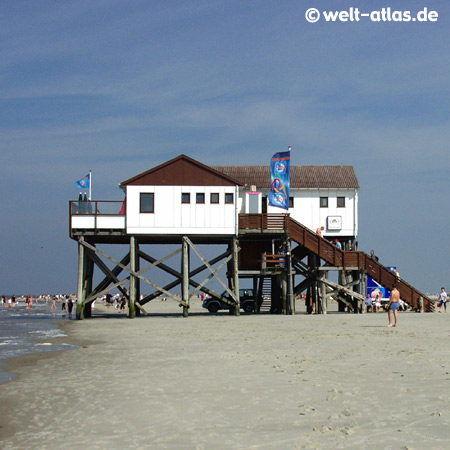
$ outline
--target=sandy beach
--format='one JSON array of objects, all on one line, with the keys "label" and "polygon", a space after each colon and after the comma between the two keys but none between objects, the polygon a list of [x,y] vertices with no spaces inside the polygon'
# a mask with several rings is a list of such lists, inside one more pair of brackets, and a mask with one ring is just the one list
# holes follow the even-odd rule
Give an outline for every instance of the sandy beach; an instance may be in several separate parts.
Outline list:
[{"label": "sandy beach", "polygon": [[[209,315],[194,301],[189,318],[183,318],[177,303],[158,301],[146,306],[150,316],[130,320],[117,314],[81,321],[68,321],[62,326],[68,337],[54,339],[78,345],[76,350],[28,355],[8,360],[3,369],[17,374],[16,379],[0,386],[0,448],[5,449],[135,449],[139,448],[204,449],[217,448],[256,449],[290,448],[438,449],[448,448],[450,440],[450,404],[447,393],[450,386],[449,314],[400,313],[399,328],[387,329],[387,314],[331,314],[320,316],[245,315],[234,317],[227,314]],[[96,311],[107,311],[102,305]]]}]

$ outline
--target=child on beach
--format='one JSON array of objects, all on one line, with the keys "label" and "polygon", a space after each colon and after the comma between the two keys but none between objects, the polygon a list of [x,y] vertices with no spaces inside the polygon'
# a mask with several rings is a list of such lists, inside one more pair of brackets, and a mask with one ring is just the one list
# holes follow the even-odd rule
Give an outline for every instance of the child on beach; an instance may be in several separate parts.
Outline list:
[{"label": "child on beach", "polygon": [[438,304],[440,308],[439,312],[442,312],[443,307],[446,313],[446,305],[448,296],[446,292],[444,286],[443,288],[442,286],[441,291],[438,296]]}]

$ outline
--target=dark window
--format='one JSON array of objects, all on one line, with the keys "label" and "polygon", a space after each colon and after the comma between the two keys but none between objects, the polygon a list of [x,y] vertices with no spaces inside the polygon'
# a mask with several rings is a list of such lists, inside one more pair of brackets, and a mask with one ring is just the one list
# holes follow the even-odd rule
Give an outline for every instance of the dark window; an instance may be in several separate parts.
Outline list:
[{"label": "dark window", "polygon": [[140,196],[140,213],[154,213],[154,193],[141,193]]},{"label": "dark window", "polygon": [[337,207],[340,208],[345,208],[345,197],[337,197]]},{"label": "dark window", "polygon": [[204,204],[205,202],[205,194],[203,193],[197,193],[196,196],[196,203],[199,204]]},{"label": "dark window", "polygon": [[269,197],[266,196],[262,197],[262,213],[265,214],[267,213],[267,210],[268,198]]},{"label": "dark window", "polygon": [[190,193],[182,193],[182,204],[190,204]]},{"label": "dark window", "polygon": [[294,199],[293,197],[289,197],[289,208],[294,208]]},{"label": "dark window", "polygon": [[320,207],[323,208],[327,208],[328,206],[328,197],[320,197]]},{"label": "dark window", "polygon": [[219,193],[211,193],[211,195],[210,200],[211,204],[218,204],[219,202]]},{"label": "dark window", "polygon": [[233,204],[234,202],[234,194],[232,193],[226,193],[225,196],[225,204]]}]

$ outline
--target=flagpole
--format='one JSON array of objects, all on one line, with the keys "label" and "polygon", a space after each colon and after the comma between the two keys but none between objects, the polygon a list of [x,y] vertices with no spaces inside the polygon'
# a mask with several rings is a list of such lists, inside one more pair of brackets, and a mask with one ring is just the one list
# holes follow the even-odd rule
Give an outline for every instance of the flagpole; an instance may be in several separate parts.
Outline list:
[{"label": "flagpole", "polygon": [[89,174],[89,201],[91,201],[91,197],[92,181],[92,172],[90,169]]}]

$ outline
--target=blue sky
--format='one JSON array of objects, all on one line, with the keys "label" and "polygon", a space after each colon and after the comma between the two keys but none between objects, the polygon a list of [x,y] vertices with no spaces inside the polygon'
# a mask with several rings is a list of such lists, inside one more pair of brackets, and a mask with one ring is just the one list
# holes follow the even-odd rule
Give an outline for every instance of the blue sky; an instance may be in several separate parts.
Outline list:
[{"label": "blue sky", "polygon": [[425,292],[437,292],[442,285],[450,288],[448,258],[450,246],[444,232],[450,218],[448,201],[450,164],[449,25],[450,6],[447,1],[394,1],[391,8],[416,12],[426,7],[438,11],[438,22],[377,23],[367,20],[351,23],[306,22],[306,9],[333,10],[358,6],[364,13],[390,6],[381,1],[248,1],[25,1],[3,2],[0,8],[0,132],[2,196],[0,241],[3,262],[0,277],[0,291],[7,293],[76,291],[77,245],[68,238],[68,202],[78,196],[73,182],[93,170],[93,199],[123,199],[116,184],[182,153],[208,164],[268,164],[272,154],[292,146],[292,163],[300,165],[354,165],[360,184],[360,250],[374,249],[384,264],[397,266],[402,277]]}]

